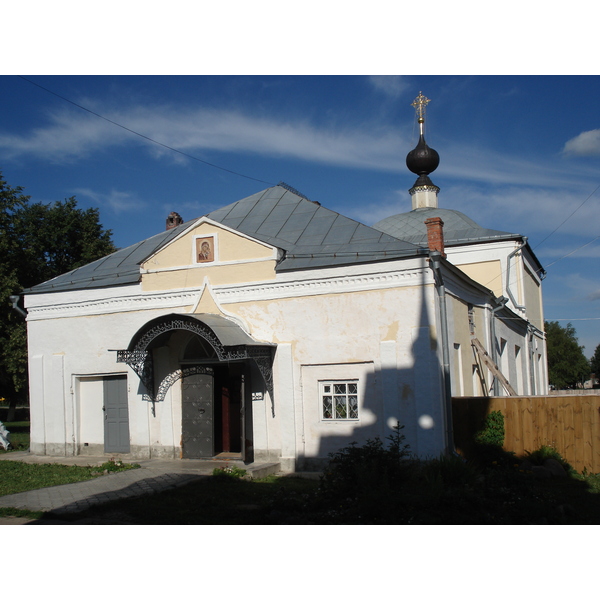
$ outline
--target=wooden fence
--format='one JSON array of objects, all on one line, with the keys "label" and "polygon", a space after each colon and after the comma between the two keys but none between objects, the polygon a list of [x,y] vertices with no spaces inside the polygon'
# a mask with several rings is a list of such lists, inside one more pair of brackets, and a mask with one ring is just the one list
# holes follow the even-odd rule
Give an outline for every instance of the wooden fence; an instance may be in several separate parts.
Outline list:
[{"label": "wooden fence", "polygon": [[481,429],[486,415],[493,411],[501,411],[505,418],[505,438],[504,449],[513,452],[518,456],[525,456],[527,451],[531,452],[545,445],[554,447],[579,473],[585,468],[592,473],[600,473],[600,394],[592,395],[562,395],[519,397],[513,396],[485,398],[481,397],[457,397],[452,399],[454,435],[455,448],[462,454],[468,454],[473,448],[473,438],[476,432]]}]

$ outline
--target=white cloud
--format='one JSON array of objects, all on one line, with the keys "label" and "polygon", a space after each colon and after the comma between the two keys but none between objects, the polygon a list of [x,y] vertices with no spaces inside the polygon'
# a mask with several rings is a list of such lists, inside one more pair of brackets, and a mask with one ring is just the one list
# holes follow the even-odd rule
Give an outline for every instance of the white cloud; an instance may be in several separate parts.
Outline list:
[{"label": "white cloud", "polygon": [[[513,153],[503,154],[492,148],[454,142],[434,148],[440,153],[440,165],[431,177],[445,177],[470,181],[478,181],[488,184],[520,185],[541,188],[562,187],[566,189],[576,187],[584,189],[588,180],[597,181],[597,170],[583,166],[573,166],[557,159],[535,159]],[[594,187],[588,186],[588,192],[592,191]]]},{"label": "white cloud", "polygon": [[600,155],[600,129],[596,129],[594,130],[586,131],[567,141],[563,149],[563,153],[578,156],[593,156]]},{"label": "white cloud", "polygon": [[295,122],[248,116],[240,112],[207,110],[201,110],[189,115],[189,119],[180,119],[172,115],[168,118],[155,120],[153,137],[159,141],[190,153],[205,149],[243,152],[298,159],[349,167],[397,169],[398,160],[394,158],[400,153],[401,137],[397,132],[382,131],[373,132],[369,129],[328,130],[316,128],[308,122]]},{"label": "white cloud", "polygon": [[563,287],[569,290],[573,294],[572,299],[575,300],[594,301],[600,299],[600,290],[597,277],[585,277],[580,273],[576,273],[569,273],[566,275],[562,275],[555,276],[556,280],[561,283]]},{"label": "white cloud", "polygon": [[385,75],[373,75],[368,78],[369,81],[376,90],[393,99],[396,99],[403,95],[411,86],[403,76]]},{"label": "white cloud", "polygon": [[543,249],[538,253],[542,256],[549,258],[556,258],[558,259],[571,257],[575,259],[590,258],[600,258],[600,245],[588,244],[590,245],[579,245],[563,246],[555,246]]},{"label": "white cloud", "polygon": [[411,207],[411,201],[409,193],[405,190],[399,190],[383,198],[378,198],[377,203],[371,204],[366,204],[362,203],[346,207],[344,211],[345,215],[367,225],[372,225],[389,216],[409,211]]},{"label": "white cloud", "polygon": [[[49,125],[21,135],[0,135],[0,153],[7,157],[36,156],[55,161],[70,161],[95,151],[130,143],[143,142],[157,156],[178,157],[165,145],[191,155],[206,150],[249,153],[291,158],[342,166],[383,170],[396,170],[402,153],[402,137],[400,133],[383,127],[377,131],[370,127],[321,129],[306,121],[295,121],[251,115],[235,110],[160,108],[137,107],[124,111],[109,112],[94,109],[107,118],[139,134],[138,136],[97,117],[68,111],[51,114]],[[153,144],[139,136],[144,136],[164,145]]]},{"label": "white cloud", "polygon": [[125,131],[97,118],[71,111],[61,111],[50,115],[49,125],[35,129],[28,133],[20,135],[0,135],[0,152],[6,157],[37,156],[55,162],[67,162],[72,161],[100,148],[111,146],[123,140]]},{"label": "white cloud", "polygon": [[73,191],[75,195],[88,198],[95,204],[108,208],[117,214],[125,212],[138,210],[147,204],[139,199],[135,193],[125,192],[119,191],[114,189],[107,193],[97,192],[88,188],[78,188]]},{"label": "white cloud", "polygon": [[[439,207],[463,212],[483,227],[530,236],[532,245],[538,244],[550,233],[557,229],[535,254],[554,257],[564,255],[597,236],[597,219],[600,196],[591,198],[581,206],[587,196],[560,188],[553,189],[506,185],[486,186],[475,184],[452,184],[442,185],[438,198]],[[388,216],[411,210],[411,198],[406,188],[397,190],[395,194],[372,203],[362,205],[352,212],[345,213],[367,224],[373,224]],[[582,249],[575,257],[594,256],[598,249],[597,244]],[[564,238],[558,237],[565,234],[577,236],[571,245],[562,253]],[[559,248],[548,254],[548,249],[553,248],[557,240],[561,241]],[[441,183],[432,175],[435,184]]]},{"label": "white cloud", "polygon": [[[405,173],[404,159],[409,148],[413,146],[400,131],[385,123],[321,127],[308,120],[252,114],[241,109],[184,108],[168,106],[138,106],[123,110],[109,110],[88,101],[81,101],[99,114],[163,145],[158,145],[88,113],[65,110],[50,114],[48,125],[20,134],[0,134],[0,156],[17,158],[34,156],[55,162],[74,161],[91,153],[133,144],[141,144],[157,158],[185,162],[189,159],[166,148],[167,146],[214,164],[221,164],[219,160],[207,155],[207,151],[233,152],[299,160],[349,168],[369,169],[381,172]],[[572,206],[582,202],[584,192],[590,193],[594,189],[587,182],[597,180],[597,175],[591,167],[567,165],[558,159],[538,160],[467,144],[442,142],[437,149],[441,157],[440,167],[430,176],[440,186],[440,180],[475,182],[465,197],[454,195],[452,202],[476,204],[476,214],[489,212],[492,205],[499,206],[504,219],[526,214],[533,216],[533,225],[543,230],[542,222],[559,223],[560,215],[564,219]],[[401,93],[404,80],[391,77],[371,77],[373,83],[388,94]],[[443,183],[441,201],[453,188]],[[484,191],[491,185],[497,188],[495,195]]]},{"label": "white cloud", "polygon": [[556,229],[552,236],[568,234],[576,236],[583,243],[597,236],[597,219],[600,194],[588,198],[587,189],[583,194],[560,187],[553,188],[523,186],[499,185],[491,187],[482,187],[475,185],[450,185],[442,188],[439,196],[440,206],[459,210],[467,214],[482,226],[527,235],[538,235],[537,243],[542,241],[538,236],[544,233],[544,237]]}]

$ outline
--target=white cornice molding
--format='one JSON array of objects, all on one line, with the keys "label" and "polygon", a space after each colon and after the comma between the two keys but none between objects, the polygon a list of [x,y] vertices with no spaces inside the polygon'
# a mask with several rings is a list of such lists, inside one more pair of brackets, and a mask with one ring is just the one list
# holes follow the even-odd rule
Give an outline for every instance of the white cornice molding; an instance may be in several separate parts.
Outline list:
[{"label": "white cornice molding", "polygon": [[199,289],[188,289],[164,293],[154,293],[146,294],[140,291],[138,294],[125,296],[105,297],[101,299],[87,299],[82,296],[78,301],[62,302],[28,307],[27,321],[100,315],[137,311],[176,308],[180,310],[184,307],[192,306],[198,301]]},{"label": "white cornice molding", "polygon": [[[397,269],[388,263],[377,268],[359,270],[356,266],[334,269],[324,269],[318,273],[306,271],[280,274],[276,279],[258,283],[211,286],[213,296],[218,305],[311,296],[335,294],[414,286],[433,282],[430,270],[425,264],[412,268]],[[111,290],[105,289],[102,297],[85,291],[70,293],[68,299],[59,293],[44,295],[43,302],[37,303],[31,297],[28,307],[28,321],[49,319],[78,317],[136,311],[173,309],[193,311],[205,285],[198,288],[179,289],[166,292],[143,292],[138,285],[135,293],[124,294],[122,289],[114,289],[114,296],[106,295]],[[332,276],[337,270],[338,276]]]},{"label": "white cornice molding", "polygon": [[408,269],[408,270],[349,275],[342,275],[335,277],[323,277],[307,279],[296,279],[255,284],[221,286],[213,290],[222,304],[267,300],[284,299],[310,296],[335,294],[414,286],[424,283],[432,283],[427,268]]}]

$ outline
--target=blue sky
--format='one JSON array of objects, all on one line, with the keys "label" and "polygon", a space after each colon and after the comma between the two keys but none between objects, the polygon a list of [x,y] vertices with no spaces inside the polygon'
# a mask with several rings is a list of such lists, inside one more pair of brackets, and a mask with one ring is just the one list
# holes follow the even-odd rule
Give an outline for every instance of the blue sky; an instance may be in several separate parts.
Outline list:
[{"label": "blue sky", "polygon": [[282,181],[325,206],[369,225],[387,216],[411,209],[409,189],[416,178],[405,166],[406,153],[416,145],[418,131],[411,102],[421,90],[431,101],[427,109],[426,140],[441,156],[440,166],[430,177],[440,187],[439,206],[460,210],[483,226],[525,234],[548,273],[544,282],[545,318],[573,324],[588,357],[600,342],[600,227],[600,114],[596,100],[600,95],[600,76],[477,76],[473,75],[339,76],[101,76],[7,75],[0,77],[0,169],[10,186],[21,186],[34,201],[51,202],[75,195],[81,208],[99,207],[102,225],[112,230],[115,244],[122,248],[163,230],[167,214],[174,209],[187,221]]},{"label": "blue sky", "polygon": [[11,3],[3,8],[3,60],[0,69],[0,171],[11,186],[22,186],[34,201],[51,202],[75,195],[81,207],[98,207],[104,225],[120,248],[162,231],[168,212],[176,209],[186,221],[283,181],[329,208],[368,224],[410,208],[409,189],[416,178],[405,167],[405,156],[418,140],[412,101],[421,90],[429,99],[425,137],[442,159],[431,179],[440,187],[439,206],[461,210],[483,226],[524,234],[548,271],[544,285],[545,319],[572,322],[589,357],[600,342],[600,296],[598,223],[600,195],[600,84],[595,37],[586,33],[589,5],[577,0],[564,8],[537,1],[507,0],[498,6],[467,0],[396,5],[383,0],[352,4],[331,0],[306,0],[300,5],[271,0],[211,4],[176,0],[160,8],[149,2],[106,0],[101,8],[69,0],[48,3]]}]

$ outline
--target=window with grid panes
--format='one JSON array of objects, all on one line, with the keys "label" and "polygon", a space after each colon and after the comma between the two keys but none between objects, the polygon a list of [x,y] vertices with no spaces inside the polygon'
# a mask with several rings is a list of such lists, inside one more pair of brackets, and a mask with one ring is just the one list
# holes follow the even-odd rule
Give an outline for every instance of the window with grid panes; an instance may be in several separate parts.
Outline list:
[{"label": "window with grid panes", "polygon": [[320,388],[320,395],[322,410],[322,418],[325,420],[349,420],[358,419],[358,380],[346,380],[344,381],[323,381],[319,382]]}]

